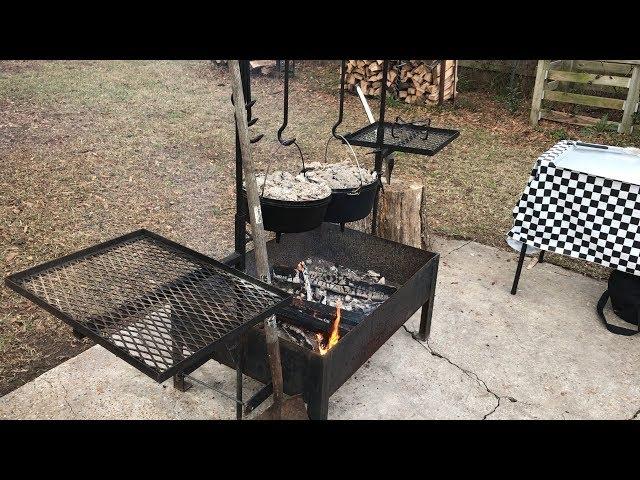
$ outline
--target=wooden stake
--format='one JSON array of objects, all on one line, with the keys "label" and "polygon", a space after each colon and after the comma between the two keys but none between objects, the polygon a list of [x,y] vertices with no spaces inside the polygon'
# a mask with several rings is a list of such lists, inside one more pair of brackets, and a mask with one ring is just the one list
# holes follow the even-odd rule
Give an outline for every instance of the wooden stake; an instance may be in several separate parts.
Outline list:
[{"label": "wooden stake", "polygon": [[[229,60],[229,70],[231,75],[235,117],[238,130],[239,140],[242,158],[242,164],[246,187],[250,220],[252,231],[256,261],[256,268],[259,279],[271,284],[266,245],[266,238],[263,224],[257,185],[251,152],[246,109],[239,64],[239,60]],[[267,349],[273,384],[273,412],[276,419],[281,418],[281,408],[283,396],[283,382],[278,335],[275,316],[271,316],[264,321]]]}]

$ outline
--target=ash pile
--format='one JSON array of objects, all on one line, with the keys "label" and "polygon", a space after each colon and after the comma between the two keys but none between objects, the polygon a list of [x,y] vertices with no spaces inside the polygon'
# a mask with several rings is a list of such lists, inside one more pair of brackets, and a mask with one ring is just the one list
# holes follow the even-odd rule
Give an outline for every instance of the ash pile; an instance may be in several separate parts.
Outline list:
[{"label": "ash pile", "polygon": [[324,199],[331,195],[331,188],[323,184],[308,181],[302,173],[295,176],[289,172],[283,171],[275,171],[267,174],[265,183],[265,174],[256,174],[256,180],[259,193],[266,198],[277,200],[292,201],[308,201]]},{"label": "ash pile", "polygon": [[307,165],[306,174],[308,181],[326,185],[332,189],[341,189],[356,188],[362,185],[368,185],[372,183],[376,180],[377,176],[376,172],[371,173],[367,170],[349,162],[329,163],[312,162]]}]

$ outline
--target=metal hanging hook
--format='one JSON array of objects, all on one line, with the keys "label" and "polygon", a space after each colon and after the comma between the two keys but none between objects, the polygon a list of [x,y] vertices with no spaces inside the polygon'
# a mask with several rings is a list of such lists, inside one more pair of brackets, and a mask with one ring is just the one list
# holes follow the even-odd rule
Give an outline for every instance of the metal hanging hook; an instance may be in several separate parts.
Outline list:
[{"label": "metal hanging hook", "polygon": [[290,139],[286,140],[282,138],[282,134],[287,126],[288,122],[288,108],[289,86],[289,60],[285,60],[284,87],[283,119],[283,123],[279,129],[277,133],[277,137],[279,142],[284,146],[289,146],[295,143],[296,139],[294,137]]},{"label": "metal hanging hook", "polygon": [[345,70],[346,60],[341,60],[341,69],[340,90],[339,113],[338,119],[332,128],[332,135],[337,139],[339,139],[339,135],[337,133],[337,127],[341,124],[343,120],[344,98],[345,76]]}]

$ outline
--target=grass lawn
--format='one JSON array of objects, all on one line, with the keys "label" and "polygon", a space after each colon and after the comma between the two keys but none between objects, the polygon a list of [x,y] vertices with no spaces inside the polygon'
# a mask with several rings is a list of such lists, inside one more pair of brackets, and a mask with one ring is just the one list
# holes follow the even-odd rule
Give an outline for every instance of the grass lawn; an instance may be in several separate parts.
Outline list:
[{"label": "grass lawn", "polygon": [[[0,62],[0,271],[3,276],[143,226],[216,258],[231,251],[233,243],[234,188],[234,132],[229,80],[225,70],[206,61],[97,61]],[[461,137],[433,158],[399,153],[393,175],[423,182],[429,187],[429,225],[433,232],[506,248],[504,237],[512,222],[511,211],[539,154],[564,136],[595,142],[640,146],[640,136],[624,136],[545,123],[536,129],[529,128],[527,103],[515,110],[495,95],[477,91],[460,93],[455,107],[433,108],[389,104],[389,118],[401,115],[405,120],[432,117],[434,125],[460,129]],[[92,342],[74,340],[68,327],[4,287],[0,289],[0,396],[90,346]],[[285,137],[296,136],[307,160],[323,160],[325,142],[337,117],[337,62],[298,62],[291,90],[289,124]],[[253,113],[260,119],[251,131],[266,134],[255,150],[258,166],[294,169],[301,164],[294,149],[279,149],[275,134],[281,121],[282,84],[280,79],[256,77],[251,88],[257,102]],[[347,132],[368,123],[357,97],[348,95],[342,132]],[[596,276],[604,276],[605,269],[549,254],[549,261]],[[345,148],[336,141],[330,143],[329,160],[346,158]],[[373,157],[359,148],[360,158],[372,167]],[[377,111],[377,100],[371,99],[372,110]]]}]

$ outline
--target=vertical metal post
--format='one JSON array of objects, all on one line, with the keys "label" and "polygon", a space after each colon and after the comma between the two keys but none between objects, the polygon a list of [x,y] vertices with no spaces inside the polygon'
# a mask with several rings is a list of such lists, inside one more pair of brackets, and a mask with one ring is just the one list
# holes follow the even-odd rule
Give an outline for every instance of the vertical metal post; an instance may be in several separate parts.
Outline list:
[{"label": "vertical metal post", "polygon": [[429,294],[429,298],[422,307],[421,314],[421,319],[419,329],[419,339],[422,341],[427,341],[430,335],[432,315],[437,281],[437,277],[439,262],[439,257],[435,259],[435,264],[432,270],[431,277],[431,281]]},{"label": "vertical metal post", "polygon": [[236,420],[242,420],[243,412],[243,372],[245,361],[246,333],[241,336],[238,342],[236,368]]},{"label": "vertical metal post", "polygon": [[526,252],[527,247],[526,243],[523,243],[520,254],[518,264],[515,275],[511,291],[511,294],[514,295],[517,293],[517,289],[519,281]]},{"label": "vertical metal post", "polygon": [[[384,126],[386,101],[387,81],[389,62],[388,60],[383,60],[383,73],[380,97],[380,108],[376,141],[377,145],[377,151],[375,157],[375,163],[374,167],[379,177],[381,176],[384,154],[383,150],[384,138]],[[376,235],[377,225],[377,217],[379,194],[379,188],[375,197],[372,214],[372,224],[371,231],[372,235]]]},{"label": "vertical metal post", "polygon": [[[235,250],[240,256],[239,262],[237,267],[241,270],[245,269],[246,249],[246,217],[247,213],[244,208],[242,197],[243,180],[242,155],[240,150],[238,129],[236,123],[235,136],[236,184],[236,204],[235,227]],[[249,60],[240,60],[240,68],[243,86],[243,93],[247,104],[251,103],[250,72]],[[247,108],[247,120],[251,121],[251,108]]]}]

